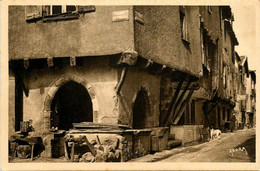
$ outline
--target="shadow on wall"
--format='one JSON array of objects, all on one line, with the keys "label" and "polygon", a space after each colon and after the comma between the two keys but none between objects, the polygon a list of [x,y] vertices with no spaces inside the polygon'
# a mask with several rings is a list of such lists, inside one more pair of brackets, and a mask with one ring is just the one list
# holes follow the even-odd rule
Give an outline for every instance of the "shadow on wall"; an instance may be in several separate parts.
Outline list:
[{"label": "shadow on wall", "polygon": [[255,152],[256,144],[256,135],[252,135],[249,139],[237,146],[236,148],[243,147],[245,147],[246,151],[247,149],[248,155],[249,157],[251,162],[255,162],[256,160],[255,155],[256,157],[256,150]]}]

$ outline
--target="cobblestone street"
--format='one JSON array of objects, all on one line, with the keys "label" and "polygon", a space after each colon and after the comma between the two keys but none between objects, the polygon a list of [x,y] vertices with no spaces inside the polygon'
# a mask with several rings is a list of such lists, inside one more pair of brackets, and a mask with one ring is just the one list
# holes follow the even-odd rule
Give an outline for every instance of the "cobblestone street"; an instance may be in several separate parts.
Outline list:
[{"label": "cobblestone street", "polygon": [[[157,162],[155,161],[164,162],[255,162],[255,129],[250,129],[248,130],[239,130],[234,133],[229,132],[222,134],[220,139],[215,139],[211,141],[196,145],[187,147],[181,147],[170,150],[166,150],[162,152],[153,154],[154,155],[149,155],[136,159],[130,161],[133,162]],[[248,152],[246,153],[244,149]],[[233,156],[231,155],[233,151]]]}]

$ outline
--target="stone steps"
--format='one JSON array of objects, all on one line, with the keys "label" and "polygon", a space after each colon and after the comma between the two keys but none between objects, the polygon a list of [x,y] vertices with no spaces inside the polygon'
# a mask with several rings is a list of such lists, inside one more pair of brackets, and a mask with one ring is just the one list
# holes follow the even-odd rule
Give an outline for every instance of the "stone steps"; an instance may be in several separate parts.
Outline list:
[{"label": "stone steps", "polygon": [[178,147],[182,145],[182,140],[174,139],[176,140],[168,140],[168,144],[166,145],[168,145],[168,149],[170,149]]},{"label": "stone steps", "polygon": [[182,145],[182,141],[181,140],[175,139],[175,134],[168,134],[168,139],[167,148],[170,149],[178,147]]}]

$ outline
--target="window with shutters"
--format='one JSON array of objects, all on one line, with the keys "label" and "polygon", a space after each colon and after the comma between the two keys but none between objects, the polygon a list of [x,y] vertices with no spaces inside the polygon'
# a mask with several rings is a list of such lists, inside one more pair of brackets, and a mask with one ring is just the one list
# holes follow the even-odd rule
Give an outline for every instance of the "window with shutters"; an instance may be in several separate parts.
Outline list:
[{"label": "window with shutters", "polygon": [[44,6],[45,11],[45,15],[56,15],[64,13],[76,12],[77,11],[77,7],[75,6],[59,5],[54,5],[52,6]]},{"label": "window with shutters", "polygon": [[203,25],[201,26],[200,39],[201,46],[202,52],[201,50],[202,56],[202,63],[204,68],[205,66],[205,70],[206,68],[208,72],[211,72],[211,68],[213,64],[212,61],[214,59],[216,46],[214,45],[210,36],[208,36],[207,32],[204,26]]},{"label": "window with shutters", "polygon": [[92,5],[86,6],[85,6],[65,5],[45,5],[41,6],[26,6],[25,9],[25,17],[27,22],[36,22],[39,20],[43,20],[43,22],[49,21],[68,20],[73,19],[77,19],[79,18],[79,14],[82,13],[95,12],[95,6],[90,6]]},{"label": "window with shutters", "polygon": [[38,20],[42,18],[42,6],[26,6],[25,9],[25,15],[26,21]]}]

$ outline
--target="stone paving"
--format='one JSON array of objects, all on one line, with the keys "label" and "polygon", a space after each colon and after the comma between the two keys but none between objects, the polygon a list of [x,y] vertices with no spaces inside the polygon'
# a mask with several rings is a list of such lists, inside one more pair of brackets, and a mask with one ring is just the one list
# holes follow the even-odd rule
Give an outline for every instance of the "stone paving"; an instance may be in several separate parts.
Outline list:
[{"label": "stone paving", "polygon": [[[255,162],[255,129],[246,129],[244,130],[239,130],[234,133],[230,132],[224,133],[222,134],[220,139],[215,139],[209,142],[199,143],[190,146],[184,147],[180,147],[169,150],[165,150],[161,152],[158,152],[154,154],[150,154],[142,157],[133,159],[127,162],[159,162],[157,161],[164,162]],[[241,149],[243,145],[247,150],[248,154],[245,153],[245,151],[238,152],[234,152],[233,155],[228,151],[241,147]]]}]

